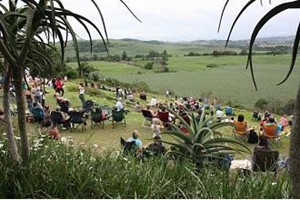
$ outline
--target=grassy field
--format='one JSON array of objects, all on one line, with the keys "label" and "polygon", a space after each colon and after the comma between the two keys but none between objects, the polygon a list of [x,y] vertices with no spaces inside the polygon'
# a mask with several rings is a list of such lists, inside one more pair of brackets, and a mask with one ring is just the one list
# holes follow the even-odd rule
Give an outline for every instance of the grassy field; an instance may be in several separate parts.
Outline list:
[{"label": "grassy field", "polygon": [[[295,98],[295,96],[299,82],[298,75],[300,69],[296,66],[293,73],[287,82],[279,86],[275,85],[284,78],[288,70],[291,57],[288,55],[273,56],[262,55],[253,57],[253,62],[255,66],[255,75],[258,85],[258,91],[255,91],[251,78],[250,70],[245,70],[247,56],[233,56],[213,57],[209,56],[193,57],[174,56],[169,58],[168,65],[171,72],[167,73],[157,73],[153,70],[146,70],[140,67],[131,66],[124,63],[113,63],[93,61],[90,65],[99,70],[102,75],[106,77],[110,77],[128,83],[136,83],[140,81],[146,82],[153,90],[161,92],[162,95],[165,90],[170,90],[181,96],[189,96],[200,97],[204,94],[212,93],[212,95],[222,100],[224,104],[230,100],[251,109],[259,98],[272,99],[278,100],[282,102],[286,102],[291,99]],[[214,65],[214,67],[207,67],[207,65]],[[75,66],[72,62],[70,65]]]}]

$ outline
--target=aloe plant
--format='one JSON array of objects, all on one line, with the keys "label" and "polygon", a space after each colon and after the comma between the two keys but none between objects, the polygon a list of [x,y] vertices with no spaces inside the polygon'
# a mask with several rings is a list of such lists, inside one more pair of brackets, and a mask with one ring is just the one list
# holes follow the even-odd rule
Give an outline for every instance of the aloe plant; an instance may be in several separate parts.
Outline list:
[{"label": "aloe plant", "polygon": [[185,134],[178,126],[172,123],[168,124],[173,128],[171,130],[163,133],[172,136],[176,142],[164,141],[164,142],[171,145],[171,150],[167,153],[177,156],[188,159],[195,163],[198,168],[201,168],[205,162],[214,159],[222,159],[225,154],[246,153],[251,153],[248,147],[240,141],[234,138],[229,137],[225,137],[222,133],[222,128],[227,127],[233,127],[233,124],[229,122],[213,122],[211,118],[205,120],[204,117],[205,113],[203,112],[199,120],[195,117],[193,113],[189,113],[188,115],[190,119],[190,125],[178,114],[172,110],[168,109],[171,113],[175,115],[179,120],[188,130],[189,134]]}]

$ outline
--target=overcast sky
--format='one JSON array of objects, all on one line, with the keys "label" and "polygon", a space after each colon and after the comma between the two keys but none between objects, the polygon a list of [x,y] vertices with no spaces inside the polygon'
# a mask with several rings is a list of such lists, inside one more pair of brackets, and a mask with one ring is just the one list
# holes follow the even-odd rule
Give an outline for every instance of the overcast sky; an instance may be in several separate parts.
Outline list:
[{"label": "overcast sky", "polygon": [[[119,0],[96,0],[104,16],[108,32],[109,38],[115,39],[130,38],[145,40],[182,41],[218,39],[226,39],[231,24],[238,13],[248,0],[231,0],[228,5],[223,20],[220,33],[217,32],[218,24],[220,18],[221,12],[226,0],[123,0],[142,22],[136,20]],[[280,3],[287,1],[282,0],[272,1],[271,6],[268,0],[263,0],[263,6],[261,6],[260,1],[255,2],[244,14],[238,22],[233,32],[231,39],[235,40],[240,39],[249,39],[252,31],[255,25],[258,21],[266,12]],[[300,19],[300,12],[295,10],[287,11],[273,18],[262,30],[258,37],[275,36],[287,36],[294,35]],[[101,20],[91,2],[87,0],[63,0],[65,7],[73,11],[79,12],[95,22],[102,28]],[[80,25],[76,26],[75,30],[79,31],[81,38],[86,39],[87,37]],[[93,31],[94,39],[100,39],[99,38]]]}]

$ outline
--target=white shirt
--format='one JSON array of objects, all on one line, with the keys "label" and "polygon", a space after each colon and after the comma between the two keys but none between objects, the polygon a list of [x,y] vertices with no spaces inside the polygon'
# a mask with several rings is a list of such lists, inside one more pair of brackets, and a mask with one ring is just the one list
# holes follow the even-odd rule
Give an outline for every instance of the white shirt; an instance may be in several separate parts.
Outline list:
[{"label": "white shirt", "polygon": [[157,99],[153,98],[152,98],[150,102],[151,107],[152,106],[156,106],[157,104]]},{"label": "white shirt", "polygon": [[80,85],[79,90],[79,94],[84,94],[85,90],[83,86],[82,88]]},{"label": "white shirt", "polygon": [[223,112],[221,110],[217,110],[216,113],[216,117],[218,118],[222,118],[223,116]]},{"label": "white shirt", "polygon": [[117,111],[119,111],[123,109],[124,109],[124,107],[122,103],[120,102],[122,101],[117,101],[116,105],[115,105],[117,109]]}]

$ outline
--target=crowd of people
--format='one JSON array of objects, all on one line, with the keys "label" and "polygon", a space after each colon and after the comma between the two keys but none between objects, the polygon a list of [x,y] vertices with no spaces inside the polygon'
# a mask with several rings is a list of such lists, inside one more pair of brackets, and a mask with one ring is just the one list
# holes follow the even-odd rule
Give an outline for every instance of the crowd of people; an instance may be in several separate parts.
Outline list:
[{"label": "crowd of people", "polygon": [[[167,108],[179,114],[188,124],[190,123],[188,113],[195,112],[198,122],[204,112],[204,118],[210,118],[217,122],[232,122],[235,127],[234,132],[235,136],[240,137],[248,138],[248,142],[253,143],[259,143],[259,147],[266,141],[260,136],[264,136],[267,140],[267,144],[272,139],[277,140],[284,136],[289,136],[293,118],[293,116],[283,115],[278,121],[274,115],[266,111],[263,115],[255,111],[252,118],[258,121],[257,126],[250,126],[246,120],[244,115],[238,113],[237,117],[230,106],[223,107],[220,101],[216,98],[210,100],[209,98],[179,97],[175,96],[172,98],[171,92],[167,91],[165,95],[170,101],[160,100],[154,96],[148,97],[146,91],[141,91],[138,95],[139,99],[135,98],[136,91],[117,86],[115,89],[110,90],[115,92],[116,100],[114,108],[118,111],[125,110],[124,100],[136,103],[133,107],[133,111],[141,113],[145,110],[149,112],[152,119],[150,127],[153,132],[153,142],[151,146],[157,145],[164,149],[162,142],[162,132],[169,128],[168,123],[172,123],[177,125],[182,130],[183,134],[189,134],[187,127],[182,123],[177,121],[174,115],[166,110]],[[49,134],[53,139],[59,139],[60,137],[58,126],[59,125],[51,122],[51,112],[60,112],[63,120],[62,124],[64,128],[70,128],[70,111],[75,110],[71,106],[71,101],[64,97],[65,94],[64,87],[67,78],[58,77],[51,80],[43,80],[37,77],[33,78],[29,75],[26,75],[26,81],[29,87],[24,84],[24,92],[28,110],[32,115],[40,115],[40,119],[34,119],[41,122],[42,126],[51,127]],[[142,147],[142,142],[139,138],[140,133],[136,129],[128,140],[128,142],[135,141],[136,145],[136,154],[141,154],[148,147]],[[81,107],[77,110],[84,110],[86,101],[85,96],[85,92],[86,84],[78,83],[78,97],[81,103]],[[50,109],[46,101],[46,95],[50,86],[56,93],[52,96],[55,98],[57,105],[55,109]],[[103,86],[89,85],[92,87],[98,87],[103,90]],[[166,118],[161,116],[167,116]]]}]

